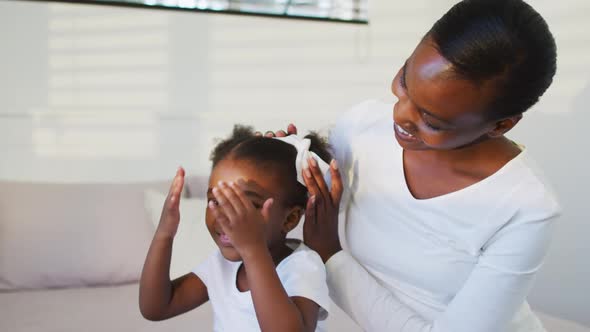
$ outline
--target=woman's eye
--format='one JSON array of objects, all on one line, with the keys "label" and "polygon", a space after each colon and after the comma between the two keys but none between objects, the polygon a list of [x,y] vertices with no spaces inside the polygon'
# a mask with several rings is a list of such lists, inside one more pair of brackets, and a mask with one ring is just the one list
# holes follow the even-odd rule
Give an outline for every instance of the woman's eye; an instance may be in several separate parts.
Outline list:
[{"label": "woman's eye", "polygon": [[406,88],[405,76],[403,72],[402,73],[400,76],[399,80],[399,84],[402,89],[406,90],[407,86]]},{"label": "woman's eye", "polygon": [[428,122],[424,121],[425,125],[431,129],[435,131],[439,131],[443,129],[442,128],[434,125]]},{"label": "woman's eye", "polygon": [[256,202],[252,202],[253,206],[257,209],[261,209],[262,208],[262,204]]},{"label": "woman's eye", "polygon": [[208,200],[210,201],[208,202],[212,202],[215,206],[218,206],[219,205],[217,200],[213,198],[212,198]]}]

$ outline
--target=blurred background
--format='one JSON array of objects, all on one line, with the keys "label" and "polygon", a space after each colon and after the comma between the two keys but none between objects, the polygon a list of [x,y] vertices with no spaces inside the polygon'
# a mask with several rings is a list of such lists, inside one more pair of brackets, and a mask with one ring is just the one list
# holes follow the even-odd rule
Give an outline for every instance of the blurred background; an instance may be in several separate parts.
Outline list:
[{"label": "blurred background", "polygon": [[[64,3],[0,1],[0,152],[0,180],[65,183],[149,181],[171,179],[178,165],[183,165],[189,174],[207,176],[210,166],[208,157],[215,138],[226,136],[235,123],[250,124],[262,130],[278,130],[293,122],[303,131],[328,128],[341,113],[356,103],[371,98],[395,101],[388,89],[393,76],[432,24],[457,1],[447,0],[371,0],[368,5],[368,25],[296,20]],[[590,114],[585,112],[590,99],[590,0],[529,0],[530,4],[546,18],[559,44],[558,72],[553,85],[542,99],[509,136],[526,146],[545,172],[562,202],[564,213],[556,224],[554,241],[545,265],[528,300],[534,309],[590,326],[590,263],[588,257],[590,250],[590,221],[586,198],[590,183],[587,167],[590,153],[590,139],[586,130]]]}]

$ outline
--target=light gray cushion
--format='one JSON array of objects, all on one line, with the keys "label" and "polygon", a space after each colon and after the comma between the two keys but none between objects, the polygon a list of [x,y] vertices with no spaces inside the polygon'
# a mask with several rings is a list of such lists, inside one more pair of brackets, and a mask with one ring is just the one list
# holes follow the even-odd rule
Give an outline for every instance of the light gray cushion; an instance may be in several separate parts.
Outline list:
[{"label": "light gray cushion", "polygon": [[0,319],[0,331],[21,332],[41,331],[46,332],[103,332],[107,331],[116,332],[181,332],[212,331],[212,315],[210,305],[206,304],[199,308],[183,315],[161,322],[153,322],[145,320],[139,312],[138,299],[139,284],[134,284],[106,287],[61,289],[57,290],[44,290],[8,293],[0,293],[0,306],[2,310],[2,319]]},{"label": "light gray cushion", "polygon": [[[211,237],[205,223],[205,217],[207,206],[207,202],[206,198],[197,198],[182,198],[180,202],[180,223],[176,234],[173,243],[170,272],[170,277],[173,279],[190,272],[198,265],[204,261],[218,248],[214,241]],[[158,226],[164,202],[167,196],[167,194],[152,190],[147,190],[145,194],[145,206],[155,229]]]},{"label": "light gray cushion", "polygon": [[138,280],[143,263],[153,232],[153,228],[145,211],[143,194],[146,188],[154,188],[164,191],[168,189],[168,181],[151,183],[127,184],[68,184],[0,182],[0,291],[10,290],[116,284]]}]

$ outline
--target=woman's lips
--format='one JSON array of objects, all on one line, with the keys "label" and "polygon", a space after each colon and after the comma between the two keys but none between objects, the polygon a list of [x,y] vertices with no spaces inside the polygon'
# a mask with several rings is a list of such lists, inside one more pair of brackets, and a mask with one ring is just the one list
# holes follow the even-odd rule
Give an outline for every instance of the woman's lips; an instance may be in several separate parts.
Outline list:
[{"label": "woman's lips", "polygon": [[394,123],[394,131],[396,136],[403,141],[410,142],[415,142],[419,141],[418,138],[411,134],[405,130],[400,126],[398,124]]}]

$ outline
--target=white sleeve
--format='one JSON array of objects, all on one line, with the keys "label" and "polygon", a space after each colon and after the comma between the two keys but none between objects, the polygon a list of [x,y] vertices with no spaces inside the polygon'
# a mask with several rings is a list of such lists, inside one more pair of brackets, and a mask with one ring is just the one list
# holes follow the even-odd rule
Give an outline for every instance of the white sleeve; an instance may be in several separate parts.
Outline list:
[{"label": "white sleeve", "polygon": [[329,292],[326,279],[326,272],[325,267],[319,255],[314,251],[309,249],[294,253],[288,264],[279,266],[277,273],[285,290],[289,297],[303,297],[313,301],[320,306],[320,310],[318,318],[320,320],[326,319],[329,311],[330,301]]},{"label": "white sleeve", "polygon": [[333,256],[326,264],[330,294],[333,300],[363,328],[368,331],[423,332],[493,332],[504,331],[519,308],[523,303],[531,287],[535,274],[541,265],[549,243],[552,219],[558,214],[557,207],[544,215],[539,214],[515,215],[513,220],[495,234],[484,247],[478,263],[462,288],[448,305],[446,310],[435,321],[428,321],[403,303],[391,292],[380,284],[349,254],[342,251]]},{"label": "white sleeve", "polygon": [[210,284],[213,272],[213,266],[219,258],[218,256],[220,255],[219,250],[215,250],[205,261],[202,262],[196,267],[191,271],[200,278],[206,286],[210,286]]},{"label": "white sleeve", "polygon": [[343,183],[343,194],[341,199],[340,210],[344,210],[349,202],[350,194],[350,189],[354,176],[354,168],[351,142],[354,135],[363,127],[362,123],[367,122],[367,115],[371,113],[371,107],[377,102],[374,100],[368,100],[353,107],[344,113],[330,130],[329,137],[329,144],[336,159],[338,163]]}]

